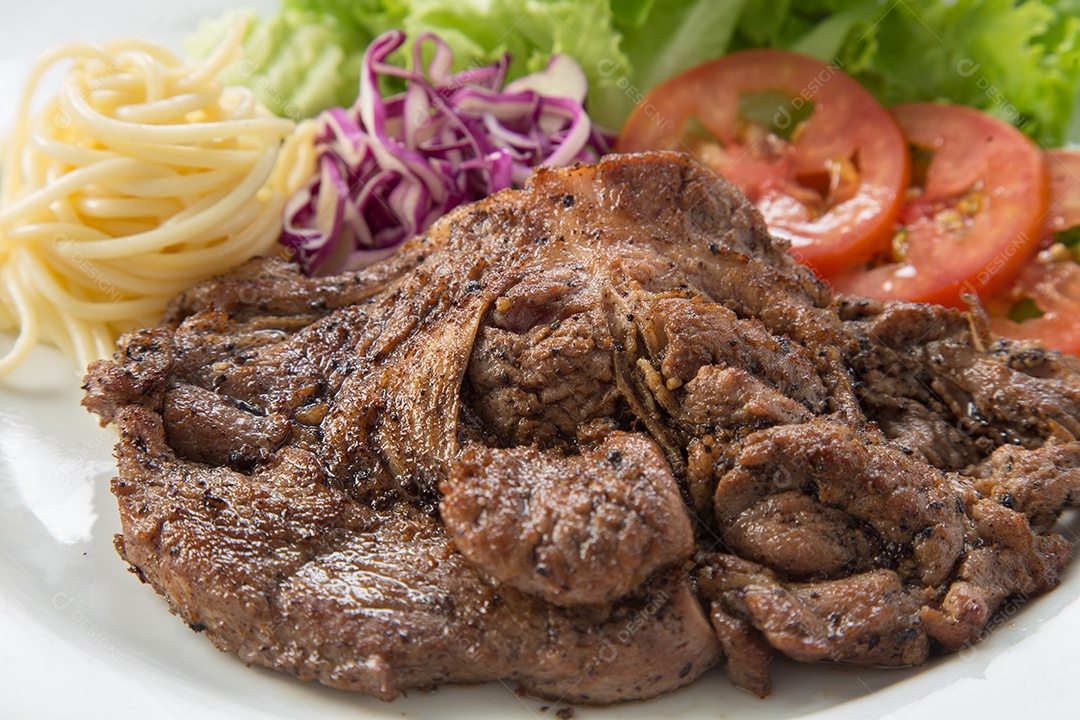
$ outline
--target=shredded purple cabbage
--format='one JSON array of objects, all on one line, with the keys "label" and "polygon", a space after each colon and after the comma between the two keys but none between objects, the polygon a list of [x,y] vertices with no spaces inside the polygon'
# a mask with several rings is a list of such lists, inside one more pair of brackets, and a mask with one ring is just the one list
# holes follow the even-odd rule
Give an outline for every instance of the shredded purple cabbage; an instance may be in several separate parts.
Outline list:
[{"label": "shredded purple cabbage", "polygon": [[[403,32],[393,30],[373,40],[363,59],[358,100],[352,108],[333,108],[318,116],[318,172],[285,205],[282,242],[292,249],[307,274],[328,274],[365,266],[391,254],[398,244],[421,232],[450,209],[510,187],[523,185],[535,166],[592,162],[609,150],[611,138],[593,126],[583,107],[586,88],[582,69],[568,56],[554,56],[545,70],[504,85],[509,58],[450,75],[454,55],[448,45],[432,33],[420,36],[413,46],[413,71],[384,62],[406,40]],[[385,99],[379,91],[379,75],[403,78],[407,84],[405,92]],[[434,54],[425,72],[422,58],[424,42],[434,42]],[[557,93],[543,93],[545,87],[558,87]]]}]

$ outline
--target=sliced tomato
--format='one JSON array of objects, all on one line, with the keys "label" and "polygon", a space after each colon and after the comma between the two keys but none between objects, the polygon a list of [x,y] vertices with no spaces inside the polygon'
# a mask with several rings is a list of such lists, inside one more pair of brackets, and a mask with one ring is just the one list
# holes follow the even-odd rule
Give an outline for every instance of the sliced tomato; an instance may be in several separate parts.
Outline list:
[{"label": "sliced tomato", "polygon": [[649,150],[685,150],[733,181],[759,208],[773,234],[791,240],[793,256],[825,276],[867,259],[888,245],[909,172],[907,147],[894,120],[865,89],[839,69],[806,56],[779,50],[746,50],[702,64],[658,86],[636,107],[623,128],[615,148],[622,153]]},{"label": "sliced tomato", "polygon": [[1053,235],[1080,226],[1080,152],[1063,149],[1044,151],[1043,156],[1049,184],[1048,189],[1049,195],[1048,206],[1042,224],[1042,230],[1046,240],[1052,243]]},{"label": "sliced tomato", "polygon": [[[1005,298],[998,299],[996,308],[991,304],[991,325],[995,332],[1006,337],[1038,340],[1045,346],[1065,352],[1080,353],[1080,266],[1070,258],[1051,262],[1033,262],[1028,265]],[[1009,318],[1008,313],[1021,303],[1030,303],[1038,316],[1020,321]]]},{"label": "sliced tomato", "polygon": [[1036,146],[1014,127],[972,108],[943,104],[917,103],[897,106],[892,110],[916,156],[914,183],[902,207],[891,254],[868,267],[850,269],[830,280],[839,291],[879,299],[901,299],[963,307],[963,294],[975,294],[984,300],[1011,284],[1039,248],[1041,219],[1046,205],[1046,180],[1042,156]]},{"label": "sliced tomato", "polygon": [[[993,329],[1000,335],[1013,338],[1036,339],[1048,347],[1071,353],[1080,353],[1080,267],[1075,260],[1077,238],[1062,236],[1080,228],[1080,153],[1068,150],[1054,150],[1043,153],[1049,184],[1049,201],[1042,225],[1042,242],[1047,248],[1023,270],[1020,276],[1010,288],[986,304]],[[1075,245],[1071,249],[1056,241],[1059,237]]]}]

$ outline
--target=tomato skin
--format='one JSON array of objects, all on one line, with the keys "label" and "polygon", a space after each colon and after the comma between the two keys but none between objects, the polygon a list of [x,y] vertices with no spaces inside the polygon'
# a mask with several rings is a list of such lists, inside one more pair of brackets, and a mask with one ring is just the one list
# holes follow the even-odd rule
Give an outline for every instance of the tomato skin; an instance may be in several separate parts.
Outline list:
[{"label": "tomato skin", "polygon": [[[970,107],[914,102],[892,109],[910,145],[933,153],[922,189],[901,208],[898,236],[906,239],[906,258],[868,269],[854,267],[831,279],[838,291],[882,300],[899,299],[963,307],[965,293],[986,299],[1010,285],[1039,248],[1040,226],[1048,192],[1042,155],[1033,143],[1014,127]],[[976,207],[971,213],[956,210],[966,205]]]},{"label": "tomato skin", "polygon": [[[892,116],[858,83],[838,69],[809,57],[781,50],[746,50],[704,63],[658,86],[641,102],[625,123],[615,149],[620,152],[652,150],[686,150],[734,182],[759,208],[773,234],[790,240],[794,257],[824,277],[869,258],[889,245],[900,199],[909,178],[909,158],[903,138]],[[739,97],[775,91],[813,109],[790,143],[768,153],[756,153],[762,141],[739,138],[746,124],[739,116]],[[823,209],[803,201],[816,190],[802,184],[801,178],[835,176],[838,162],[857,171],[857,181],[834,201],[826,197]],[[699,147],[687,140],[687,128],[694,118],[717,140],[717,148]],[[777,125],[794,121],[778,106]]]}]

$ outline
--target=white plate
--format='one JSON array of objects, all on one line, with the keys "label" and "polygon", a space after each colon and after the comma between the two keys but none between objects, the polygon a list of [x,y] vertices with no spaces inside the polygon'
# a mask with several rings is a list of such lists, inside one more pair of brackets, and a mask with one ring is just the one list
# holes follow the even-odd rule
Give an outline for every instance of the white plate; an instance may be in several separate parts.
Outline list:
[{"label": "white plate", "polygon": [[[258,668],[247,668],[234,656],[222,654],[167,611],[165,602],[128,572],[110,544],[120,525],[107,482],[115,470],[110,453],[116,433],[99,427],[80,407],[76,373],[51,351],[40,351],[29,367],[0,386],[0,718],[252,718],[305,717],[335,718],[406,717],[553,717],[557,706],[517,695],[501,683],[415,694],[390,704],[327,689]],[[876,670],[773,663],[774,696],[763,701],[733,688],[720,671],[712,671],[689,688],[665,698],[603,710],[575,709],[578,718],[913,718],[952,711],[966,717],[1075,716],[1073,686],[1080,635],[1080,568],[1069,568],[1058,590],[1020,606],[1010,605],[993,623],[994,631],[976,647],[911,670]],[[0,93],[7,113],[34,57],[52,43],[71,40],[98,41],[121,35],[138,35],[176,47],[181,34],[194,27],[198,17],[219,13],[221,5],[210,1],[20,3],[17,15],[5,0],[7,22],[0,29]],[[1080,523],[1074,518],[1065,531],[1075,540]]]}]

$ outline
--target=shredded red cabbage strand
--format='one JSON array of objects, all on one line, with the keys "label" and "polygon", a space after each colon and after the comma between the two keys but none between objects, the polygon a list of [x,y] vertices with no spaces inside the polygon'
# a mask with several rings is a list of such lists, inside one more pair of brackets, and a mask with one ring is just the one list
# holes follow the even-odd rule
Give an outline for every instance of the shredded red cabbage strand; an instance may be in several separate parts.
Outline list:
[{"label": "shredded red cabbage strand", "polygon": [[[358,98],[353,108],[334,108],[320,114],[317,141],[318,172],[286,203],[282,239],[307,274],[327,274],[363,267],[390,254],[399,243],[421,232],[450,209],[507,188],[523,185],[535,166],[592,162],[609,150],[611,137],[594,127],[582,106],[586,91],[583,72],[569,56],[555,56],[545,70],[504,85],[509,58],[504,56],[498,63],[451,74],[453,55],[447,44],[433,34],[420,35],[413,47],[413,71],[385,62],[406,40],[402,31],[390,31],[373,40],[364,57]],[[379,89],[379,76],[402,78],[407,84],[404,93],[384,98]],[[423,45],[429,41],[435,45],[432,60],[423,71]],[[545,94],[536,88],[559,87],[559,94]]]}]

